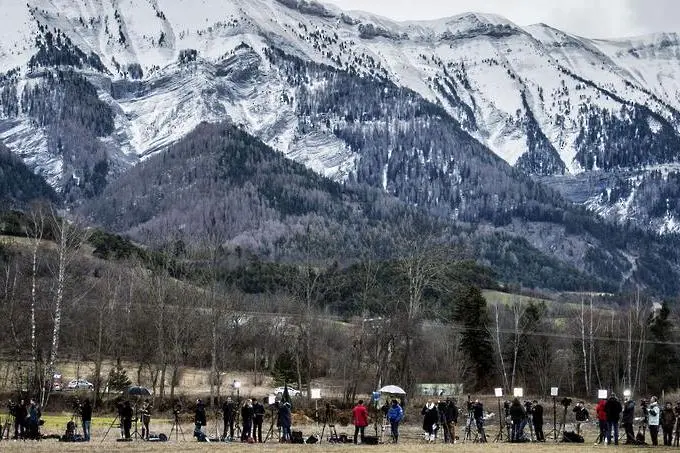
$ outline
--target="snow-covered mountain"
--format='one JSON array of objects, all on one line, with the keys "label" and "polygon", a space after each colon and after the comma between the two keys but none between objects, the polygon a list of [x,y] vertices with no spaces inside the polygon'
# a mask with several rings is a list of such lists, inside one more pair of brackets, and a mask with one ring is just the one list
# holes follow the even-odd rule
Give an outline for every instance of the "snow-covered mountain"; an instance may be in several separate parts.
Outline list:
[{"label": "snow-covered mountain", "polygon": [[[656,231],[676,231],[678,210],[666,202],[667,189],[654,192],[668,207],[661,217],[639,213],[650,200],[640,197],[641,181],[655,180],[656,171],[673,174],[680,157],[680,39],[673,33],[618,40],[593,40],[571,35],[542,24],[521,27],[503,18],[486,14],[466,14],[436,21],[396,22],[363,12],[346,12],[309,0],[30,0],[2,6],[0,17],[0,139],[55,186],[77,185],[100,172],[105,158],[108,172],[123,169],[181,139],[201,122],[229,119],[275,148],[324,175],[343,180],[357,171],[358,149],[333,132],[337,119],[329,115],[326,128],[307,128],[297,108],[300,87],[267,56],[272,47],[301,59],[405,87],[441,106],[472,136],[513,166],[544,179],[605,216],[651,224]],[[68,65],[95,87],[100,104],[77,121],[65,114],[69,135],[38,107],[35,92],[45,89],[47,75]],[[585,186],[579,182],[592,173],[615,175],[616,185],[630,188],[624,192],[606,184]],[[112,127],[94,128],[91,117],[109,109]],[[324,80],[308,80],[305,91],[325,90]],[[68,140],[84,128],[89,131],[84,139]],[[69,79],[68,87],[81,86],[80,79]],[[73,113],[93,103],[84,99]],[[386,123],[392,112],[384,112]]]}]

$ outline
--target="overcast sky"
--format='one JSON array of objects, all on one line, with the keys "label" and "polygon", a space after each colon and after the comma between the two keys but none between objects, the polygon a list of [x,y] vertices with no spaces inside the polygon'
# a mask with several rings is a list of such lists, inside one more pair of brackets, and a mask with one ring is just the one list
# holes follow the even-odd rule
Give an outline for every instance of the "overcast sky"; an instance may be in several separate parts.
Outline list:
[{"label": "overcast sky", "polygon": [[434,19],[472,11],[498,14],[506,17],[519,25],[526,25],[542,22],[560,29],[583,36],[593,38],[622,37],[662,31],[680,31],[680,0],[325,0],[342,8],[368,11],[399,20]]}]

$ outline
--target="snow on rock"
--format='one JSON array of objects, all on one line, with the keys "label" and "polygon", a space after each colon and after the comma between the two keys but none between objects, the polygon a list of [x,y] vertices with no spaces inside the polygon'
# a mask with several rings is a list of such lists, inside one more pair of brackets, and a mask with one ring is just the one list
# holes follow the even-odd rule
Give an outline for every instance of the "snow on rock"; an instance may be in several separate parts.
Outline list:
[{"label": "snow on rock", "polygon": [[[87,74],[91,78],[99,78],[100,97],[114,109],[116,130],[107,140],[118,145],[115,159],[129,166],[183,137],[200,122],[228,119],[261,138],[264,142],[325,175],[342,180],[353,171],[357,156],[333,135],[321,132],[299,135],[294,105],[281,101],[293,89],[265,59],[264,49],[273,45],[299,57],[371,77],[385,79],[415,91],[431,101],[441,104],[470,134],[513,165],[528,151],[528,119],[535,119],[538,129],[547,137],[571,175],[583,171],[576,160],[576,142],[584,122],[584,109],[592,107],[619,117],[625,105],[645,105],[676,128],[680,128],[680,38],[671,33],[616,40],[593,40],[569,34],[543,24],[521,27],[498,15],[470,13],[437,20],[399,22],[364,12],[343,12],[336,8],[293,8],[275,0],[30,0],[26,2],[6,0],[0,10],[0,73],[19,66],[25,75],[28,71],[27,63],[34,53],[38,25],[60,30],[85,54],[95,53],[106,68],[106,74]],[[1,139],[39,170],[58,180],[59,160],[48,153],[44,134],[23,117],[13,123],[0,118]],[[115,99],[106,87],[110,83],[139,77],[141,87]],[[649,119],[650,129],[656,133],[663,127],[656,119]],[[179,61],[188,50],[196,51],[193,61]],[[137,64],[143,73],[137,75],[132,68]]]}]

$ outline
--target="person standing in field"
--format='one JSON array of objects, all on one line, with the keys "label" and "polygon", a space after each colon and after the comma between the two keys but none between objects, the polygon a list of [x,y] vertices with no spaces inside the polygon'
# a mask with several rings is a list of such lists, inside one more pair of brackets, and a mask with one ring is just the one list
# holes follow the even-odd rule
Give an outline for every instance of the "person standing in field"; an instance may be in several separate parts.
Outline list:
[{"label": "person standing in field", "polygon": [[618,431],[620,416],[622,410],[622,406],[615,394],[612,394],[605,404],[605,408],[607,423],[606,434],[607,444],[612,444],[612,439],[611,437],[613,429],[614,435],[614,445],[618,445],[619,435],[619,429]]},{"label": "person standing in field", "polygon": [[291,407],[290,403],[286,401],[279,406],[278,419],[278,424],[281,429],[281,435],[280,442],[290,442],[292,437],[292,418]]},{"label": "person standing in field", "polygon": [[606,399],[600,399],[595,409],[598,418],[599,430],[599,436],[595,444],[606,443],[607,417],[605,407],[606,403]]},{"label": "person standing in field", "polygon": [[660,420],[661,411],[659,406],[657,397],[653,396],[650,400],[648,411],[648,423],[649,431],[653,447],[658,445],[658,435]]},{"label": "person standing in field", "polygon": [[234,426],[236,410],[235,405],[231,397],[228,397],[226,401],[222,404],[223,426],[223,439],[226,440],[226,439],[233,440],[234,432]]},{"label": "person standing in field", "polygon": [[358,442],[359,435],[362,443],[364,442],[365,433],[365,429],[368,424],[368,411],[365,405],[363,400],[359,400],[357,405],[353,408],[352,413],[352,420],[355,427],[353,440],[356,445]]},{"label": "person standing in field", "polygon": [[390,423],[391,431],[392,438],[394,443],[398,443],[399,435],[399,425],[402,420],[404,415],[403,410],[396,399],[393,399],[390,407],[387,414],[387,417]]},{"label": "person standing in field", "polygon": [[264,404],[253,398],[253,411],[254,415],[253,422],[253,437],[255,441],[261,443],[263,442],[262,433],[262,428],[264,420],[265,413],[265,409]]},{"label": "person standing in field", "polygon": [[675,427],[676,417],[675,412],[670,402],[666,402],[663,410],[661,414],[661,424],[663,431],[663,438],[664,446],[672,446],[673,435],[673,431]]},{"label": "person standing in field", "polygon": [[572,410],[574,412],[576,423],[576,433],[580,435],[581,434],[580,430],[581,424],[589,420],[589,415],[588,411],[585,407],[583,401],[578,401]]},{"label": "person standing in field", "polygon": [[89,399],[85,399],[81,409],[81,417],[83,432],[83,437],[85,441],[90,441],[90,436],[91,434],[90,429],[91,427],[92,409]]},{"label": "person standing in field", "polygon": [[635,402],[631,397],[627,397],[625,401],[623,410],[622,419],[623,426],[626,434],[626,444],[637,444],[633,427],[634,421]]}]

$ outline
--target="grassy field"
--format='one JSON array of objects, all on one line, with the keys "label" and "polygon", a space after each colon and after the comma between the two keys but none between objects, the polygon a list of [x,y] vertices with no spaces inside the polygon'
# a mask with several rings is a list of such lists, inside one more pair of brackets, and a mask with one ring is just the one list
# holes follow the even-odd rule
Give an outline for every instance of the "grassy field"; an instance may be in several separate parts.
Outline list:
[{"label": "grassy field", "polygon": [[[549,441],[545,443],[527,443],[521,444],[495,443],[481,444],[460,442],[455,445],[446,445],[441,443],[427,444],[423,441],[419,427],[415,425],[402,426],[402,437],[397,445],[389,443],[376,446],[362,446],[331,444],[327,443],[328,429],[324,435],[324,442],[312,445],[299,445],[281,444],[273,441],[263,444],[256,445],[214,442],[208,443],[197,443],[192,436],[193,426],[186,424],[181,425],[185,437],[172,435],[170,441],[162,443],[138,441],[130,442],[118,442],[119,430],[113,418],[93,418],[92,441],[88,443],[63,443],[50,439],[39,441],[0,441],[0,452],[23,452],[27,451],[46,452],[166,452],[220,451],[241,452],[258,450],[274,452],[326,451],[348,452],[353,451],[410,453],[415,451],[434,452],[455,450],[474,453],[478,452],[529,453],[593,452],[607,449],[609,447],[592,445],[596,435],[594,428],[589,425],[585,444],[565,444]],[[44,434],[61,434],[65,425],[71,418],[67,415],[51,415],[45,417]],[[153,419],[151,427],[152,432],[171,433],[172,421]],[[295,428],[303,431],[305,437],[314,433],[318,435],[322,426],[309,425]],[[630,451],[639,451],[648,450],[653,447],[634,447],[622,445],[615,448]],[[497,427],[487,426],[489,440],[495,438]],[[338,433],[352,434],[354,428],[338,426]],[[214,423],[210,420],[207,434],[214,435]],[[672,450],[671,448],[655,447],[654,451]],[[367,435],[374,434],[372,425],[367,431]],[[547,424],[545,430],[547,436],[549,431]]]}]

